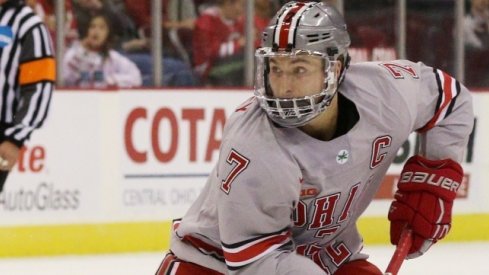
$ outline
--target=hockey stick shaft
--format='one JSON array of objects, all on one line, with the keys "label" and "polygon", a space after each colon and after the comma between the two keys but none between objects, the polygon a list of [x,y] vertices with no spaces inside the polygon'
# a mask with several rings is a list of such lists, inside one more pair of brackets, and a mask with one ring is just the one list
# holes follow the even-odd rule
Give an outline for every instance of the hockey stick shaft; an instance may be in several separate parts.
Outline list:
[{"label": "hockey stick shaft", "polygon": [[395,251],[390,261],[386,271],[385,275],[397,275],[398,272],[411,247],[412,243],[412,230],[407,228],[402,231],[398,244]]}]

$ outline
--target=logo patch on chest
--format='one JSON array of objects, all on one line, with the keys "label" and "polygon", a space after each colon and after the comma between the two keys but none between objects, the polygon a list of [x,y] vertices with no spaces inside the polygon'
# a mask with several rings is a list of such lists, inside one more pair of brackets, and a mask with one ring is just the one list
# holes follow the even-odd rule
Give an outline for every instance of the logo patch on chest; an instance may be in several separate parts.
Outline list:
[{"label": "logo patch on chest", "polygon": [[349,157],[349,151],[344,149],[339,151],[336,157],[336,160],[338,164],[344,164],[348,161]]},{"label": "logo patch on chest", "polygon": [[303,188],[305,189],[301,189],[300,196],[301,199],[312,197],[315,197],[319,192],[320,191],[316,188]]}]

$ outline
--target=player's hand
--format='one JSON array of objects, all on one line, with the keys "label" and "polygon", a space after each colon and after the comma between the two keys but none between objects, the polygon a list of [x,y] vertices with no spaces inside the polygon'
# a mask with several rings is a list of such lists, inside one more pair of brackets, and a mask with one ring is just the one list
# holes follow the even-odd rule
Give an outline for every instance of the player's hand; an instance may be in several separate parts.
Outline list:
[{"label": "player's hand", "polygon": [[429,160],[419,156],[413,156],[406,163],[401,174],[398,184],[398,190],[395,195],[395,199],[390,208],[388,218],[391,222],[390,229],[390,235],[391,243],[395,245],[398,243],[402,230],[407,226],[413,230],[413,243],[407,257],[408,259],[417,257],[425,253],[429,248],[433,244],[444,237],[450,229],[451,225],[451,215],[453,202],[463,177],[463,169],[458,163],[450,159],[440,160]]},{"label": "player's hand", "polygon": [[3,171],[10,171],[16,163],[18,159],[19,155],[19,151],[20,149],[13,143],[9,141],[5,141],[0,144],[0,170]]}]

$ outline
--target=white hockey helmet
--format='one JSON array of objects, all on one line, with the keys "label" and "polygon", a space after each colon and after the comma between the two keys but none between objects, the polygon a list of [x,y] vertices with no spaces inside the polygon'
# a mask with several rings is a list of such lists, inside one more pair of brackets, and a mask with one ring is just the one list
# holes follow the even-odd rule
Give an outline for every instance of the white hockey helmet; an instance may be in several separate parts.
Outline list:
[{"label": "white hockey helmet", "polygon": [[[263,32],[262,48],[257,49],[255,55],[256,60],[255,95],[271,120],[284,127],[298,127],[304,125],[324,111],[330,104],[342,79],[349,62],[347,49],[350,44],[350,39],[343,16],[333,6],[320,2],[301,2],[293,1],[284,5],[277,13]],[[322,89],[315,94],[298,98],[278,98],[273,96],[273,92],[269,82],[270,64],[270,58],[277,57],[286,57],[295,58],[305,55],[310,55],[323,60],[325,77]],[[342,59],[343,66],[340,75],[337,74],[335,67]]]}]

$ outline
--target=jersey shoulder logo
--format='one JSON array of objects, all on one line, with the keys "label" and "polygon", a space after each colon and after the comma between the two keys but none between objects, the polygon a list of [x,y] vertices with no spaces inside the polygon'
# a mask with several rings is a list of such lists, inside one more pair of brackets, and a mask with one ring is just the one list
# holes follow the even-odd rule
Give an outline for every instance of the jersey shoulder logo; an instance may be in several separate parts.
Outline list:
[{"label": "jersey shoulder logo", "polygon": [[406,74],[411,76],[413,78],[417,79],[419,78],[418,74],[414,69],[412,66],[401,64],[389,62],[384,62],[386,63],[380,63],[379,65],[384,68],[396,79],[404,79]]},{"label": "jersey shoulder logo", "polygon": [[13,34],[12,28],[8,26],[0,26],[0,48],[4,48],[11,44],[13,40],[14,35]]}]

